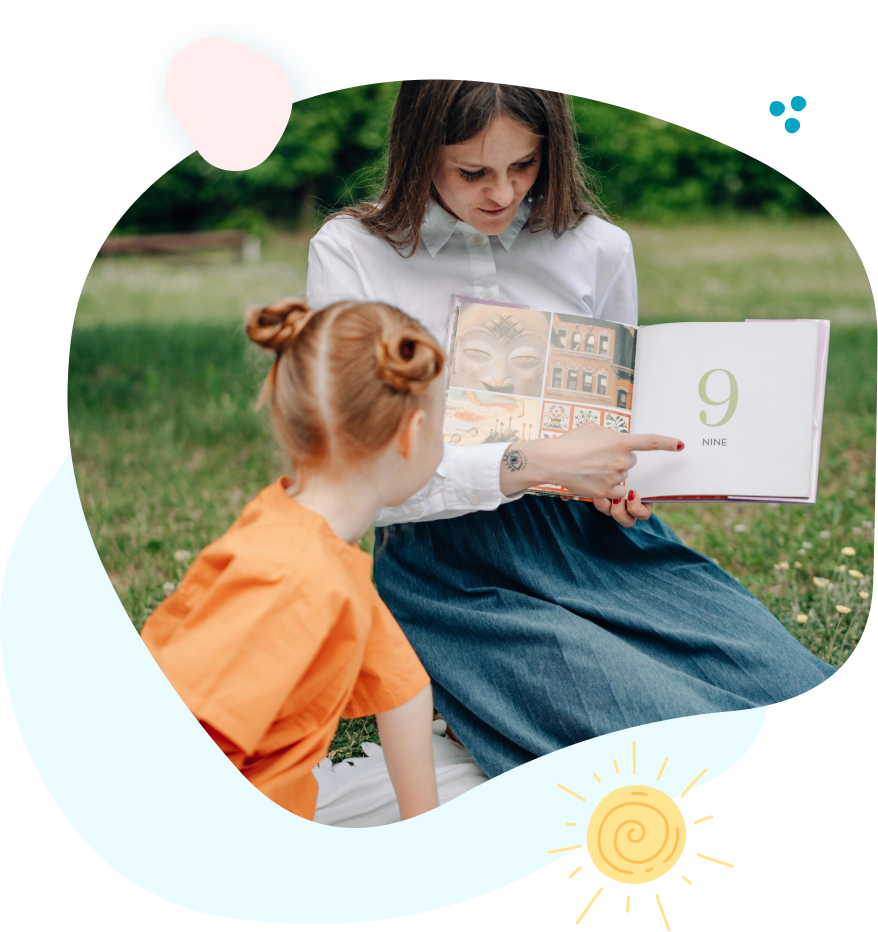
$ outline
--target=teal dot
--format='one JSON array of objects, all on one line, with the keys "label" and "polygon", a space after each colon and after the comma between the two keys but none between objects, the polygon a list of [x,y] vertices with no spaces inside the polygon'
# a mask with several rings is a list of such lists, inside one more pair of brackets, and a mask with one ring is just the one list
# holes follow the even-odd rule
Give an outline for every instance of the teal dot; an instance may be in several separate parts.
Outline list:
[{"label": "teal dot", "polygon": [[782,102],[775,100],[770,105],[769,109],[771,114],[776,117],[781,115],[784,112],[785,108],[784,104]]},{"label": "teal dot", "polygon": [[800,123],[797,119],[793,118],[788,118],[785,122],[784,126],[788,133],[793,133],[797,132],[800,128]]},{"label": "teal dot", "polygon": [[806,100],[800,96],[796,96],[792,98],[790,105],[793,110],[797,112],[803,110],[806,106]]}]

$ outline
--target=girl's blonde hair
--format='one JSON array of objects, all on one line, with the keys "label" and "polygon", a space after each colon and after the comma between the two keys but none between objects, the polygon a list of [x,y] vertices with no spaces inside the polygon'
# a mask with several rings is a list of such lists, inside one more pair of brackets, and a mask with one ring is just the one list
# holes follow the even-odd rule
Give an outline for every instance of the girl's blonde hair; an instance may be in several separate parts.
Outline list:
[{"label": "girl's blonde hair", "polygon": [[248,337],[258,345],[277,354],[260,394],[258,405],[270,398],[272,422],[276,436],[296,470],[313,467],[337,457],[349,462],[375,455],[385,448],[396,433],[404,417],[420,407],[418,398],[443,369],[444,353],[428,331],[397,308],[378,302],[337,302],[317,312],[298,299],[285,299],[265,307],[252,307],[247,311],[245,324]]}]

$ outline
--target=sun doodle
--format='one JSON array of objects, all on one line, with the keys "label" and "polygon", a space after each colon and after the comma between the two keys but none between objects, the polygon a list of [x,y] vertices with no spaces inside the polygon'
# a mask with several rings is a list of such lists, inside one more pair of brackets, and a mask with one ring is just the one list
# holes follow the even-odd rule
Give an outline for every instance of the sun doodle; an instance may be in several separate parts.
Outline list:
[{"label": "sun doodle", "polygon": [[[585,846],[596,869],[612,881],[633,885],[648,883],[661,877],[673,869],[683,855],[687,840],[686,821],[676,801],[653,785],[630,784],[610,790],[598,802],[590,816],[586,833]],[[654,910],[667,932],[672,928],[659,894],[655,894]],[[601,885],[574,922],[579,925],[604,891]],[[734,868],[733,864],[697,851],[694,856],[704,861],[726,868]],[[680,795],[681,800],[708,773],[705,767],[686,787]],[[566,786],[557,783],[558,788],[583,803],[587,802],[586,797]],[[631,742],[631,776],[637,775],[637,745]],[[549,850],[547,854],[560,854],[583,848],[581,843]],[[654,783],[660,782],[670,759],[665,757],[655,778]],[[704,815],[691,821],[691,827],[714,819],[713,815]],[[631,912],[633,898],[625,896],[625,913]],[[694,882],[682,872],[678,878],[689,887]],[[567,876],[570,881],[583,869],[580,864]],[[622,776],[618,761],[612,760],[615,774]],[[565,822],[565,828],[577,828],[578,822]],[[602,779],[596,772],[591,775],[600,784]]]},{"label": "sun doodle", "polygon": [[666,873],[675,865],[683,851],[686,839],[686,828],[682,814],[673,800],[660,790],[645,785],[631,785],[611,791],[597,804],[588,826],[587,847],[593,863],[604,874],[612,879],[629,884],[638,884],[654,880]]}]

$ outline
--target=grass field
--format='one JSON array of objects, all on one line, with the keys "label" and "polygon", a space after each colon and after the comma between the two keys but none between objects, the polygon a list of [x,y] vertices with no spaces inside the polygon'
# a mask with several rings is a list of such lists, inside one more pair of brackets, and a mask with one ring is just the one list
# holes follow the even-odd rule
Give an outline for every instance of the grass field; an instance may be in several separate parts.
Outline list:
[{"label": "grass field", "polygon": [[[252,406],[268,360],[246,342],[240,325],[244,306],[303,292],[308,238],[279,233],[265,246],[261,265],[244,267],[218,255],[183,260],[130,257],[97,260],[83,289],[72,337],[69,379],[69,417],[72,453],[82,504],[97,550],[124,606],[138,630],[153,609],[179,581],[196,553],[226,529],[246,501],[284,470],[263,415]],[[637,256],[642,323],[681,320],[739,320],[748,317],[826,317],[833,321],[818,504],[813,506],[719,505],[666,505],[656,510],[689,545],[715,559],[763,601],[795,636],[823,659],[839,665],[851,654],[868,616],[872,587],[875,460],[876,320],[872,294],[857,255],[842,231],[830,220],[787,223],[743,219],[736,222],[667,227],[628,226]],[[357,754],[362,739],[376,740],[373,720],[343,723],[332,749],[334,760]]]}]

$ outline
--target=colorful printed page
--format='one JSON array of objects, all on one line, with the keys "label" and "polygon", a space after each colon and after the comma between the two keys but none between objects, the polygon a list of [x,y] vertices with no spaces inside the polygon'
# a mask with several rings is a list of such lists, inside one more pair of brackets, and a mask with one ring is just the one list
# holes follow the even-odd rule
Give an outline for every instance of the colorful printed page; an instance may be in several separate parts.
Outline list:
[{"label": "colorful printed page", "polygon": [[[454,296],[448,348],[445,442],[464,446],[485,443],[509,443],[540,438],[554,438],[571,429],[588,424],[625,433],[629,432],[638,328],[586,317],[560,314]],[[570,494],[560,486],[541,486],[531,491],[546,494]]]},{"label": "colorful printed page", "polygon": [[638,329],[638,363],[631,432],[669,435],[683,440],[687,446],[681,454],[654,452],[638,453],[638,462],[629,475],[629,483],[645,497],[727,496],[808,498],[812,492],[813,457],[819,448],[814,441],[815,406],[821,323],[818,319],[780,322],[688,323],[643,326]]}]

